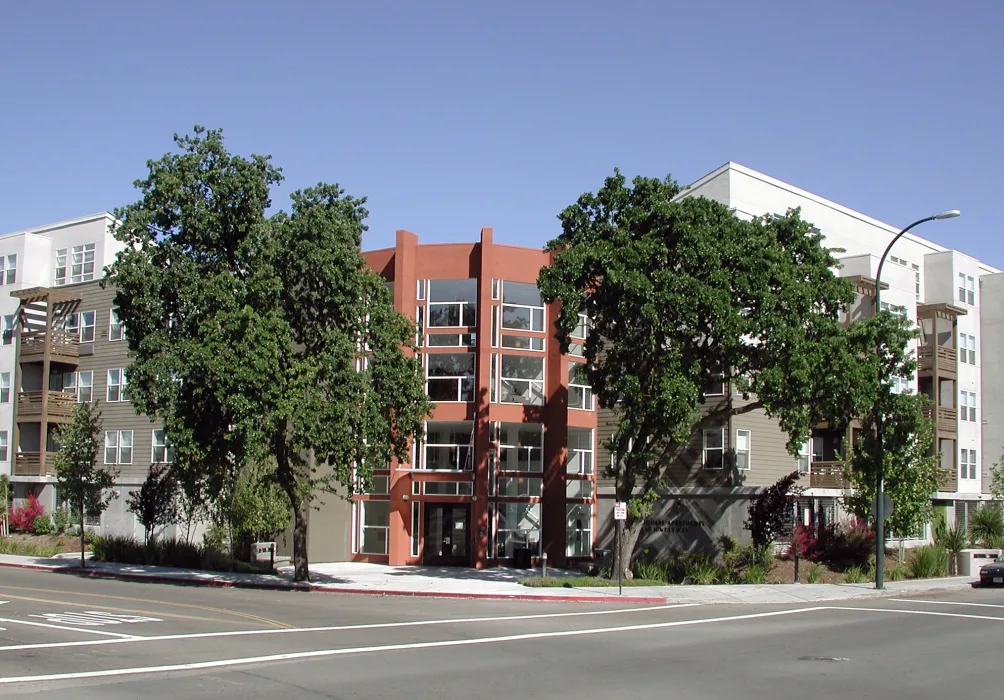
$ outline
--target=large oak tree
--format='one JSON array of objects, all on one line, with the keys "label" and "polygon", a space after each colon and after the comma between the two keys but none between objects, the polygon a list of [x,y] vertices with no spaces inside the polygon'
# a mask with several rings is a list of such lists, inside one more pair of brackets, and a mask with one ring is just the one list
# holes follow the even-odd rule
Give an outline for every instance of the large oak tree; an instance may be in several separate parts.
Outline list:
[{"label": "large oak tree", "polygon": [[[779,422],[793,455],[809,434],[811,426],[824,421],[837,428],[868,411],[878,395],[877,368],[868,355],[876,345],[869,323],[844,326],[841,315],[856,298],[853,284],[835,273],[838,263],[832,251],[823,246],[821,235],[796,212],[743,221],[721,203],[702,197],[687,197],[672,179],[637,178],[629,185],[618,171],[596,193],[586,193],[559,215],[563,232],[546,246],[554,255],[554,264],[540,271],[539,284],[547,302],[561,301],[556,336],[566,349],[580,313],[588,314],[593,328],[584,348],[591,382],[601,407],[613,409],[617,424],[608,443],[617,499],[630,503],[620,561],[627,565],[651,507],[664,491],[669,466],[683,453],[701,419],[724,425],[731,416],[762,409]],[[704,406],[704,389],[716,374],[745,395],[747,402],[726,401]]]},{"label": "large oak tree", "polygon": [[134,361],[129,370],[131,398],[138,410],[161,419],[175,449],[182,484],[203,484],[208,494],[216,493],[240,466],[273,458],[276,480],[288,496],[294,519],[293,540],[295,579],[307,580],[307,513],[319,492],[348,492],[393,458],[408,461],[410,445],[431,409],[418,361],[407,351],[414,339],[414,324],[393,309],[392,296],[383,279],[367,268],[360,252],[366,214],[364,200],[348,196],[337,185],[323,184],[293,193],[291,210],[269,216],[271,189],[283,179],[267,156],[240,157],[225,150],[222,132],[196,127],[193,136],[175,136],[177,150],[148,163],[149,175],[135,183],[141,199],[117,211],[115,237],[126,245],[108,272]]}]

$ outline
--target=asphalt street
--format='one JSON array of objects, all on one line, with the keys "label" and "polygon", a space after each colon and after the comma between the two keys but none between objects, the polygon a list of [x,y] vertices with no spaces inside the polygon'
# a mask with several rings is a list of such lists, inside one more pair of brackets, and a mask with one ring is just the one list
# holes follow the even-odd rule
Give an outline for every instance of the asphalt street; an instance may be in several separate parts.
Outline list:
[{"label": "asphalt street", "polygon": [[217,589],[85,579],[76,576],[3,569],[0,580],[0,695],[14,697],[69,691],[74,698],[368,698],[468,700],[472,698],[645,698],[718,699],[887,698],[1002,697],[1001,651],[1004,646],[1004,589],[977,589],[934,597],[794,606],[697,605],[689,606],[629,606],[559,603],[446,600]]}]

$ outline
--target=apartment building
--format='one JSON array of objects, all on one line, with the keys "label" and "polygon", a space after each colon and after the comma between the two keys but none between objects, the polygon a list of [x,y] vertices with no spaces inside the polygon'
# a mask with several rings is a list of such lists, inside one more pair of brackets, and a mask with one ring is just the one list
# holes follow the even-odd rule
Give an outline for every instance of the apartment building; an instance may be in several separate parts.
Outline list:
[{"label": "apartment building", "polygon": [[[996,269],[958,251],[947,249],[917,235],[906,234],[893,248],[882,273],[882,308],[901,313],[921,329],[913,348],[919,362],[915,378],[901,381],[894,389],[924,393],[936,403],[929,416],[935,420],[937,447],[944,478],[934,500],[962,525],[978,501],[986,499],[988,467],[1004,449],[1004,402],[999,361],[1000,336],[1004,331],[1004,276]],[[846,434],[837,434],[820,425],[795,457],[786,450],[786,437],[761,410],[735,417],[725,425],[698,425],[688,451],[671,469],[670,483],[654,517],[648,520],[641,544],[659,548],[708,549],[723,533],[743,539],[747,504],[756,493],[797,468],[805,474],[800,484],[806,488],[803,519],[814,517],[830,522],[841,517],[841,500],[849,488],[839,466],[841,444],[860,426],[852,425]],[[839,274],[852,279],[859,295],[845,319],[847,323],[869,317],[874,310],[875,278],[881,253],[900,229],[731,161],[693,183],[680,196],[704,196],[725,204],[742,218],[781,214],[794,207],[823,234],[825,246],[841,249]],[[613,494],[612,484],[599,481],[601,537],[609,537]],[[598,421],[601,438],[609,431],[612,416],[602,412]],[[732,389],[725,383],[707,400],[727,400]],[[899,533],[907,542],[925,540],[931,533]]]},{"label": "apartment building", "polygon": [[121,246],[109,232],[114,219],[107,212],[0,236],[0,255],[4,262],[4,293],[0,297],[4,332],[0,358],[0,457],[4,458],[1,468],[11,477],[15,502],[35,493],[48,512],[63,505],[54,474],[55,429],[71,420],[76,402],[100,402],[104,430],[101,458],[105,464],[118,471],[114,500],[102,516],[87,519],[86,526],[101,532],[142,535],[142,527],[126,509],[126,495],[143,482],[151,463],[168,461],[170,452],[159,424],[135,412],[128,398],[127,368],[129,361],[123,326],[118,321],[114,307],[114,289],[101,289],[100,279]]},{"label": "apartment building", "polygon": [[[552,336],[556,308],[543,303],[535,282],[540,268],[551,261],[546,251],[494,244],[491,229],[484,228],[477,243],[420,245],[415,234],[398,230],[395,248],[365,252],[367,263],[387,280],[393,291],[395,308],[416,321],[416,338],[434,411],[426,424],[424,439],[415,444],[409,464],[392,463],[377,472],[371,492],[351,497],[349,559],[396,564],[432,564],[482,567],[546,557],[555,566],[590,557],[595,527],[595,461],[596,413],[591,390],[583,379],[582,345],[576,343],[565,356]],[[311,557],[328,558],[326,536],[311,520]]]}]

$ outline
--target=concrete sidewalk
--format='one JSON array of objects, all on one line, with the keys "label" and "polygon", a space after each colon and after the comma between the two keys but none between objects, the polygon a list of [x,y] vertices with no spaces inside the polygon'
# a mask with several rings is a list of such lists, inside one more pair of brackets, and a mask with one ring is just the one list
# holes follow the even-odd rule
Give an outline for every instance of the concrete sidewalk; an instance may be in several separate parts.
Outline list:
[{"label": "concrete sidewalk", "polygon": [[[886,597],[919,595],[968,589],[976,580],[971,577],[888,582],[884,591],[875,590],[872,584],[804,584],[625,587],[620,597],[616,588],[529,588],[518,583],[521,578],[540,575],[540,570],[439,568],[435,567],[397,567],[349,562],[311,565],[311,584],[293,583],[291,567],[280,569],[278,576],[224,573],[89,561],[85,570],[80,569],[79,558],[37,558],[0,554],[0,566],[23,568],[95,577],[169,584],[338,593],[476,599],[654,604],[675,603],[719,604],[789,604],[863,600]],[[549,569],[549,575],[569,577],[578,574]]]}]

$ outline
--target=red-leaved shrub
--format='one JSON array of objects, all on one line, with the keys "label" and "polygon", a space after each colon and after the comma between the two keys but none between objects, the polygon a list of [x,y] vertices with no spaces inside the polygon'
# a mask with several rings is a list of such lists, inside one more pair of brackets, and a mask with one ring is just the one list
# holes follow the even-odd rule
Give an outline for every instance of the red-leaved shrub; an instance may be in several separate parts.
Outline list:
[{"label": "red-leaved shrub", "polygon": [[875,551],[875,531],[865,522],[856,519],[847,523],[833,524],[821,527],[817,531],[811,526],[798,525],[793,532],[790,545],[785,557],[790,559],[795,557],[824,564],[834,570],[844,571],[851,567],[866,568]]},{"label": "red-leaved shrub", "polygon": [[10,526],[17,531],[27,533],[33,533],[35,520],[39,515],[44,515],[45,509],[39,502],[36,494],[29,494],[25,500],[25,505],[12,509],[10,513]]}]

